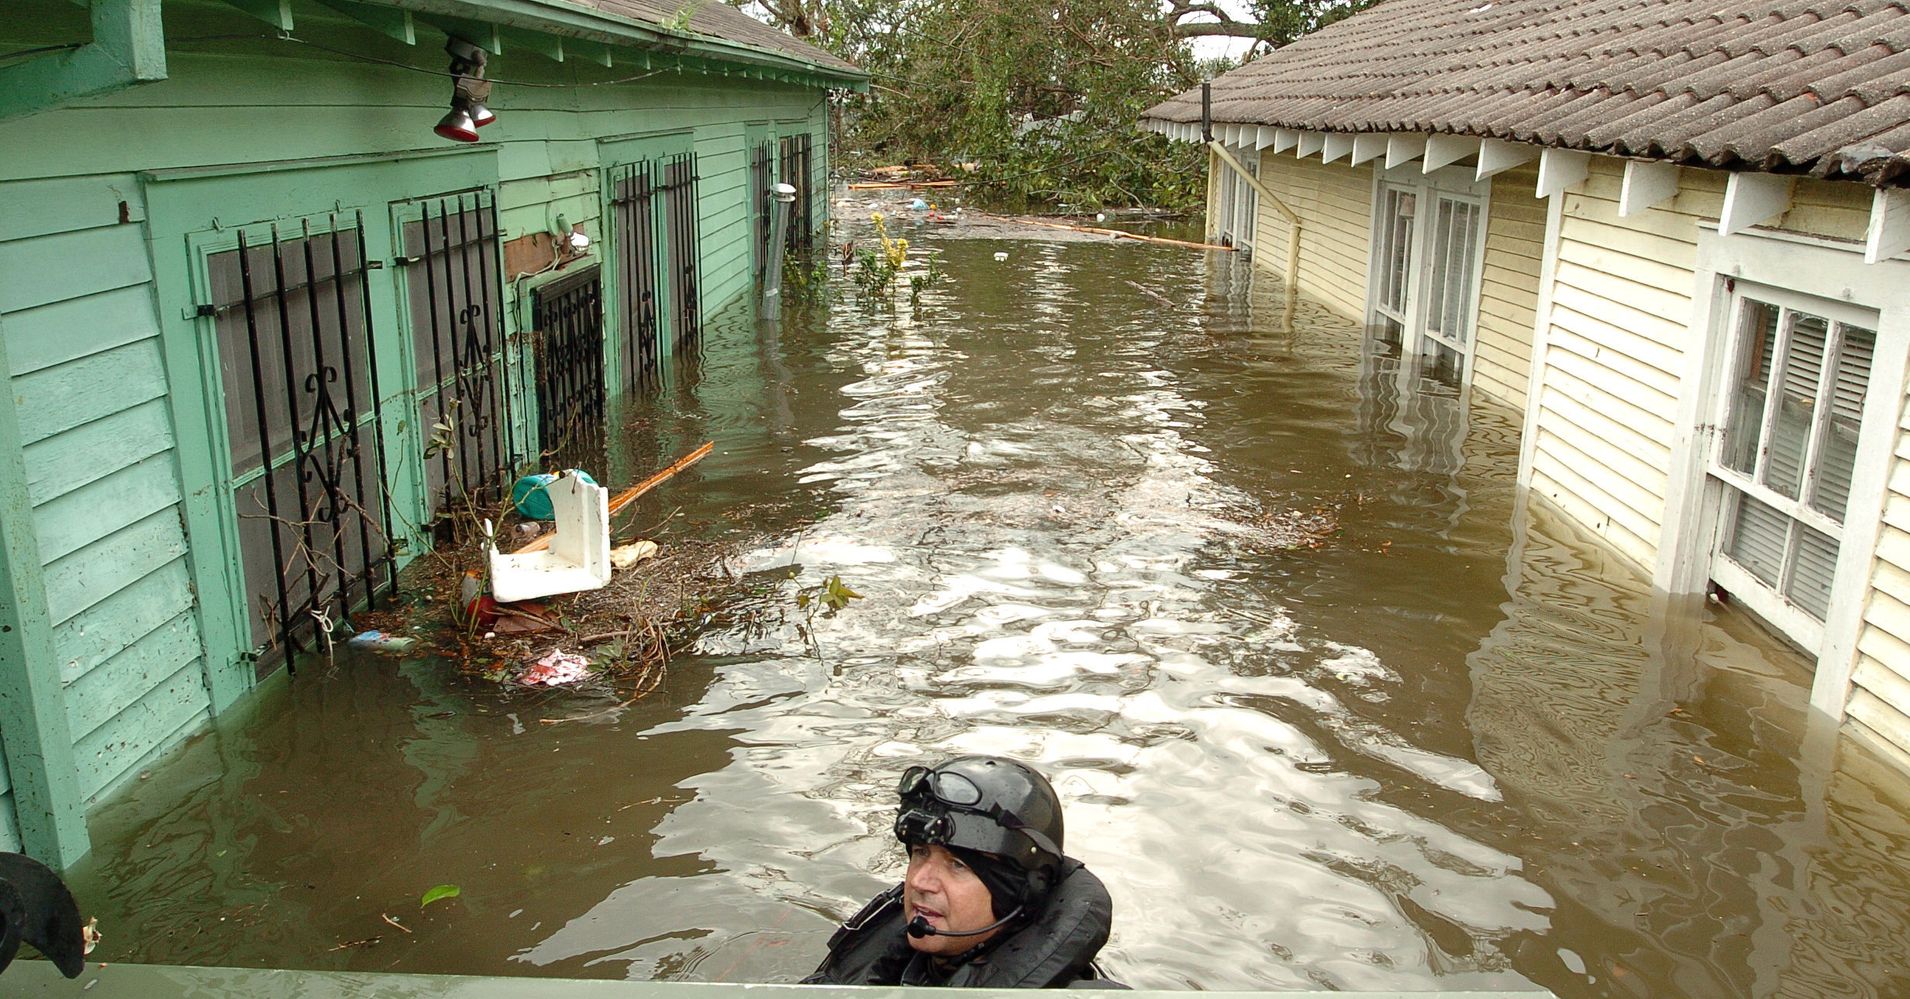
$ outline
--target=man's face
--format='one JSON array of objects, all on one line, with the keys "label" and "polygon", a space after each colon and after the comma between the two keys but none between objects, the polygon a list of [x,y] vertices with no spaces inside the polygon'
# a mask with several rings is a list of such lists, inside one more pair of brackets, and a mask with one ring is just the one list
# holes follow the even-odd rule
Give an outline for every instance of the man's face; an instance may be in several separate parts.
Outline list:
[{"label": "man's face", "polygon": [[[905,921],[921,915],[935,930],[948,931],[976,930],[995,922],[991,893],[975,872],[940,844],[910,846],[910,858],[904,891]],[[910,946],[918,951],[935,955],[955,955],[977,946],[1000,932],[999,928],[984,934],[951,937],[938,935],[907,938]]]}]

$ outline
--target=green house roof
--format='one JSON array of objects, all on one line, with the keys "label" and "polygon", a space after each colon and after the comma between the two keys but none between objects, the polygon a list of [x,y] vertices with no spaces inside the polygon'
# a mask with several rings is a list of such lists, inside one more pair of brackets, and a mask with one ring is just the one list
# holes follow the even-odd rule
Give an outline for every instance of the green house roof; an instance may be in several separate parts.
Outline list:
[{"label": "green house roof", "polygon": [[[767,70],[792,71],[830,84],[858,88],[866,87],[867,75],[852,64],[816,46],[797,39],[719,0],[357,0],[354,6],[396,8],[427,18],[452,18],[462,22],[488,24],[644,51],[674,53]],[[226,0],[244,6],[255,0]]]}]

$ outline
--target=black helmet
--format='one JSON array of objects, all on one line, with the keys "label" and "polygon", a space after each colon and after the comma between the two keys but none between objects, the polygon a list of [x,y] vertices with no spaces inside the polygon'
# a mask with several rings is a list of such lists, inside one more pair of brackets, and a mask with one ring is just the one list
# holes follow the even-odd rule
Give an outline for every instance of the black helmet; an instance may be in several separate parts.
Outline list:
[{"label": "black helmet", "polygon": [[958,757],[935,767],[912,766],[904,772],[899,783],[900,809],[895,825],[896,837],[909,846],[933,844],[997,855],[1026,873],[1039,895],[1052,885],[1062,862],[1063,830],[1061,802],[1046,778],[1026,765],[1007,758],[980,755]]}]

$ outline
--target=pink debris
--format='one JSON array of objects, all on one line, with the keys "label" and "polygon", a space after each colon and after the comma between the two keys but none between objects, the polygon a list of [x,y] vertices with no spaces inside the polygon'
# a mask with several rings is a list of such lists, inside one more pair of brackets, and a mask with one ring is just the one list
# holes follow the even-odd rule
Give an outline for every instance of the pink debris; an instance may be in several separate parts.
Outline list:
[{"label": "pink debris", "polygon": [[557,686],[578,682],[586,676],[589,660],[582,655],[566,653],[559,649],[555,649],[528,667],[518,680],[520,684],[528,686],[538,685]]}]

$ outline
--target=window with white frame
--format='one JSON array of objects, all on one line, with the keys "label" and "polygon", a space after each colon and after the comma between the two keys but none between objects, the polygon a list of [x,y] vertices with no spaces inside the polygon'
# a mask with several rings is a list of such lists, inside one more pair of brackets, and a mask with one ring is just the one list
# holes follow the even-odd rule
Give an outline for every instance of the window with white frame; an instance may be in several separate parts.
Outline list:
[{"label": "window with white frame", "polygon": [[[1251,253],[1258,207],[1258,194],[1251,182],[1225,162],[1216,159],[1216,166],[1219,171],[1213,218],[1215,238],[1246,253]],[[1258,152],[1251,147],[1228,146],[1228,150],[1250,175],[1257,177]]]},{"label": "window with white frame", "polygon": [[1480,277],[1484,246],[1488,182],[1475,182],[1463,171],[1439,171],[1427,177],[1411,166],[1380,173],[1375,204],[1369,320],[1379,328],[1381,338],[1422,359],[1427,370],[1448,381],[1463,385],[1470,368],[1478,306]]},{"label": "window with white frame", "polygon": [[1857,466],[1858,438],[1877,342],[1877,312],[1743,281],[1734,283],[1725,320],[1731,333],[1725,380],[1716,401],[1718,434],[1706,471],[1721,484],[1712,579],[1751,610],[1810,649],[1821,648]]}]

